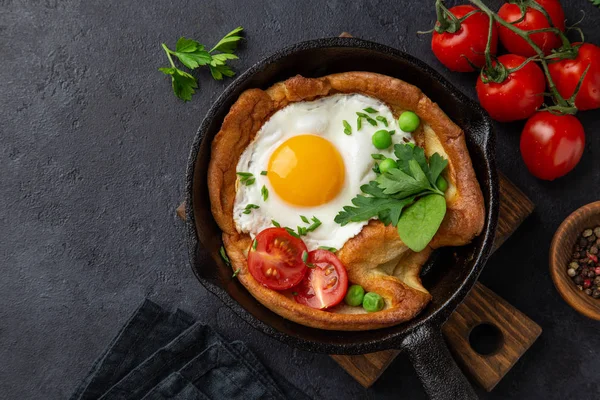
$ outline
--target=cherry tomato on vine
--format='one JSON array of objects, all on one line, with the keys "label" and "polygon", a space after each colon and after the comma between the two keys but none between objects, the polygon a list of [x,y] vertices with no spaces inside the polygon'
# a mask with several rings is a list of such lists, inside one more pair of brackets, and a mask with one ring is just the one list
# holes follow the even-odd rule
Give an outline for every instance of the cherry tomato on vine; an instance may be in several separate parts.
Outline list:
[{"label": "cherry tomato on vine", "polygon": [[248,254],[248,267],[251,274],[258,282],[267,287],[274,290],[283,290],[288,289],[298,284],[304,277],[308,270],[303,258],[308,256],[307,248],[302,240],[293,236],[283,228],[267,228],[259,233],[255,239],[256,245],[251,248]]},{"label": "cherry tomato on vine", "polygon": [[583,126],[577,118],[571,115],[556,115],[546,111],[542,111],[533,115],[526,123],[521,136],[520,147],[522,157],[527,167],[532,174],[540,179],[551,180],[564,176],[576,166],[582,157],[585,144],[585,138]]},{"label": "cherry tomato on vine", "polygon": [[566,99],[570,98],[573,94],[583,74],[589,65],[589,68],[577,95],[575,102],[576,107],[580,110],[587,110],[600,108],[600,47],[587,43],[581,44],[576,42],[572,46],[580,46],[576,59],[564,59],[554,62],[549,63],[548,67],[552,78],[561,96]]},{"label": "cherry tomato on vine", "polygon": [[543,95],[545,88],[545,77],[540,67],[532,61],[527,62],[526,58],[518,55],[508,54],[499,57],[492,65],[497,66],[498,62],[508,70],[509,74],[503,82],[497,83],[491,81],[484,69],[477,80],[476,89],[480,103],[493,119],[503,122],[513,121],[528,118],[541,106],[544,100]]},{"label": "cherry tomato on vine", "polygon": [[[447,32],[439,33],[435,30],[433,33],[431,46],[434,53],[441,63],[451,70],[459,72],[470,72],[475,70],[468,61],[478,67],[482,67],[485,63],[485,58],[484,54],[488,38],[489,23],[490,23],[489,17],[483,12],[476,12],[468,17],[460,23],[459,29],[453,33]],[[459,5],[449,9],[450,13],[459,19],[471,12],[479,9],[469,5]],[[496,55],[497,47],[497,29],[495,23],[492,32],[491,53]],[[439,26],[439,22],[435,24]]]},{"label": "cherry tomato on vine", "polygon": [[[499,30],[500,41],[509,52],[527,57],[535,56],[536,52],[525,40],[509,30],[509,29],[500,25]],[[551,26],[547,18],[542,12],[531,7],[527,7],[525,17],[522,21],[512,24],[516,27],[526,31],[530,31],[547,28]],[[552,22],[553,26],[564,32],[565,28],[565,14],[559,0],[532,0],[540,6],[546,11]],[[557,34],[550,32],[531,33],[530,38],[545,54],[549,54],[552,49],[559,47],[562,43],[560,38]],[[518,4],[507,3],[502,6],[498,12],[499,17],[510,23],[520,20],[522,16],[521,8]]]}]

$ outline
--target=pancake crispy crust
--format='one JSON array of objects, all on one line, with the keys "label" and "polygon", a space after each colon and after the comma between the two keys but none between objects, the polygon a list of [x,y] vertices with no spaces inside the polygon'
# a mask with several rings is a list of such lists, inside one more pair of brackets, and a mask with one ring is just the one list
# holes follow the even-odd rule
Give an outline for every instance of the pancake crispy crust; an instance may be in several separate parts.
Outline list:
[{"label": "pancake crispy crust", "polygon": [[[234,270],[240,270],[236,278],[264,305],[281,316],[301,324],[322,329],[351,331],[375,329],[395,325],[413,318],[431,301],[431,296],[422,285],[419,275],[422,266],[436,247],[465,245],[481,232],[484,222],[484,202],[467,150],[463,131],[446,116],[443,111],[416,87],[398,79],[368,72],[348,72],[317,78],[294,77],[274,85],[267,90],[253,89],[244,92],[230,110],[213,142],[208,179],[212,213],[223,232],[223,241]],[[373,220],[356,236],[350,240],[336,253],[347,269],[349,280],[381,295],[386,303],[384,310],[373,313],[364,313],[359,308],[340,305],[328,311],[317,310],[295,302],[290,294],[269,289],[258,283],[249,272],[247,266],[247,253],[251,243],[250,235],[237,232],[233,218],[233,209],[236,193],[236,166],[240,156],[272,114],[293,102],[306,101],[338,93],[358,93],[376,98],[386,103],[397,117],[405,110],[413,111],[421,118],[422,124],[413,136],[418,145],[423,147],[428,157],[437,152],[450,161],[444,175],[450,184],[446,194],[447,212],[441,227],[427,249],[415,254],[403,244],[395,228]]]}]

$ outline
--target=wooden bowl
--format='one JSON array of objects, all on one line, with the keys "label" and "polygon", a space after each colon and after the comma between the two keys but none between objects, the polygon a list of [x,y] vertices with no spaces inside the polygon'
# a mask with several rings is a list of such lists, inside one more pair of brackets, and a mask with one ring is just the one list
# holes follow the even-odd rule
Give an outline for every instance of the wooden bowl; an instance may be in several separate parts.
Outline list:
[{"label": "wooden bowl", "polygon": [[588,317],[596,320],[600,320],[600,299],[595,299],[579,290],[572,280],[567,274],[567,266],[572,257],[574,244],[584,230],[588,228],[593,228],[600,225],[600,201],[598,201],[584,206],[575,211],[565,219],[556,232],[553,238],[550,249],[550,273],[555,286],[559,293],[568,304],[580,313]]}]

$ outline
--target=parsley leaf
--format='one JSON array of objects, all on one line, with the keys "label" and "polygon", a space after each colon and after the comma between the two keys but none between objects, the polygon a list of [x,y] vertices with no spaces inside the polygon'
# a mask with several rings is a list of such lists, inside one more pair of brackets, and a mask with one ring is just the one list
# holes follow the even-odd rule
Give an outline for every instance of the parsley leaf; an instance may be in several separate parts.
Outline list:
[{"label": "parsley leaf", "polygon": [[193,40],[181,36],[176,45],[176,51],[173,52],[169,50],[170,54],[175,55],[187,68],[194,69],[200,66],[206,65],[211,62],[211,56],[208,52],[204,50],[204,46]]},{"label": "parsley leaf", "polygon": [[592,4],[598,7],[600,7],[600,0],[589,0]]},{"label": "parsley leaf", "polygon": [[356,222],[367,221],[373,218],[377,217],[387,225],[398,222],[396,217],[400,215],[403,208],[412,202],[415,198],[408,198],[400,200],[392,198],[384,198],[368,197],[359,195],[352,199],[353,206],[344,206],[342,211],[339,212],[333,220],[343,226],[351,222]]},{"label": "parsley leaf", "polygon": [[389,170],[385,173],[380,175],[377,179],[377,181],[384,194],[396,195],[400,198],[408,197],[426,191],[430,188],[430,184],[425,174],[421,169],[417,161],[413,159],[408,162],[410,174],[408,174],[399,169],[395,168]]},{"label": "parsley leaf", "polygon": [[427,175],[429,180],[431,184],[435,186],[438,178],[443,171],[448,165],[448,161],[440,156],[438,153],[434,153],[429,159],[429,171]]},{"label": "parsley leaf", "polygon": [[215,66],[211,65],[209,66],[212,77],[216,80],[222,80],[224,76],[231,77],[235,75],[235,73],[229,66],[225,65],[219,65]]},{"label": "parsley leaf", "polygon": [[158,69],[166,75],[171,76],[172,80],[172,87],[174,92],[176,96],[185,101],[190,101],[192,96],[195,92],[195,90],[198,86],[195,78],[189,74],[174,67],[170,68],[160,68]]},{"label": "parsley leaf", "polygon": [[226,63],[230,60],[234,60],[238,58],[233,53],[242,37],[238,35],[244,28],[238,27],[228,34],[215,45],[210,51],[205,51],[205,46],[192,39],[182,37],[177,41],[175,50],[171,50],[163,43],[161,44],[166,54],[170,64],[170,67],[159,68],[160,71],[167,75],[171,76],[173,90],[176,96],[185,101],[189,101],[198,86],[196,78],[188,73],[177,68],[173,60],[173,56],[177,58],[184,66],[192,70],[202,66],[208,66],[211,72],[212,77],[217,80],[222,80],[224,76],[231,77],[236,74]]},{"label": "parsley leaf", "polygon": [[218,51],[224,53],[232,53],[236,50],[238,42],[243,38],[238,35],[243,29],[241,26],[236,28],[223,37],[210,51],[211,52]]}]

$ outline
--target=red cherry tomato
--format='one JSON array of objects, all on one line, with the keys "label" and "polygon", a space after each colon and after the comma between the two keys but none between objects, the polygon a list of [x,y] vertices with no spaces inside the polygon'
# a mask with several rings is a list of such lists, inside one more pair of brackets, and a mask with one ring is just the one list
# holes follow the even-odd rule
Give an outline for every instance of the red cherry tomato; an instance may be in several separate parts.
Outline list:
[{"label": "red cherry tomato", "polygon": [[[509,74],[507,78],[501,83],[483,83],[484,76],[480,75],[477,81],[476,90],[480,103],[493,119],[503,122],[513,121],[528,118],[541,106],[544,100],[543,95],[545,88],[545,77],[540,67],[530,60],[521,68]],[[517,55],[509,54],[498,57],[498,62],[508,69],[512,69],[520,66],[528,59]]]},{"label": "red cherry tomato", "polygon": [[309,253],[308,263],[315,266],[309,270],[307,277],[296,287],[297,294],[295,298],[297,302],[317,309],[325,309],[337,305],[342,301],[346,294],[348,286],[347,272],[344,266],[334,253],[326,250],[315,250]]},{"label": "red cherry tomato", "polygon": [[[500,25],[499,28],[500,41],[509,52],[527,57],[536,55],[535,50],[523,39],[511,31],[507,28]],[[526,8],[525,19],[513,25],[525,31],[531,31],[550,27],[550,23],[546,17],[542,12],[531,7]],[[563,8],[558,0],[535,0],[535,2],[545,9],[555,27],[563,31],[565,30],[565,16]],[[559,36],[551,32],[541,32],[530,35],[530,38],[545,54],[549,54],[552,49],[559,47],[562,43]],[[507,3],[502,6],[498,12],[499,17],[510,23],[522,19],[521,8],[516,4]]]},{"label": "red cherry tomato", "polygon": [[[470,72],[474,70],[469,61],[478,67],[485,65],[485,58],[484,53],[488,38],[489,23],[490,23],[488,16],[482,12],[478,12],[466,18],[462,23],[459,30],[454,33],[439,33],[434,31],[431,45],[434,53],[441,63],[451,70],[459,72]],[[450,8],[449,10],[456,18],[460,18],[473,11],[478,9],[469,5],[461,5]],[[497,50],[497,29],[494,23],[492,34],[491,53],[495,54]]]},{"label": "red cherry tomato", "polygon": [[585,143],[585,137],[583,127],[577,118],[571,115],[555,115],[549,112],[543,111],[533,115],[526,123],[521,136],[520,146],[522,158],[530,172],[539,179],[552,180],[565,175],[575,167],[582,157]]},{"label": "red cherry tomato", "polygon": [[258,282],[267,287],[274,290],[286,290],[298,284],[303,279],[306,274],[308,269],[303,260],[303,253],[307,253],[307,248],[302,240],[291,235],[283,228],[269,228],[260,232],[256,237],[256,248],[251,248],[248,255],[248,267],[251,274]]},{"label": "red cherry tomato", "polygon": [[[585,42],[579,49],[576,59],[566,59],[549,63],[549,70],[552,78],[558,90],[562,97],[567,99],[572,96],[581,77],[588,66],[590,67],[584,79],[576,98],[575,104],[579,110],[587,110],[600,108],[600,47]],[[574,43],[573,47],[580,44]]]}]

